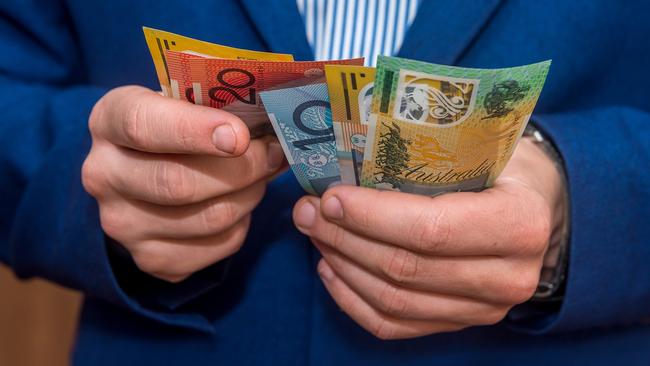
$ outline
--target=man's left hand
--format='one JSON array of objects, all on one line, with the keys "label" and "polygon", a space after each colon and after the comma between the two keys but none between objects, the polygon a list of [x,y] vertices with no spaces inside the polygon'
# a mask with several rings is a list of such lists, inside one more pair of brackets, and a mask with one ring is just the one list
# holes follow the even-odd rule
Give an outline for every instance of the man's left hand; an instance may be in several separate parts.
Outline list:
[{"label": "man's left hand", "polygon": [[556,168],[544,152],[527,139],[522,139],[511,160],[493,187],[477,193],[466,192],[445,194],[434,198],[397,192],[381,191],[351,186],[338,186],[328,190],[322,198],[304,197],[294,207],[294,221],[299,230],[310,237],[323,256],[317,268],[325,286],[340,308],[367,330],[381,339],[400,339],[458,330],[471,326],[495,324],[503,319],[512,306],[528,300],[534,293],[552,232],[563,221],[562,182]]}]

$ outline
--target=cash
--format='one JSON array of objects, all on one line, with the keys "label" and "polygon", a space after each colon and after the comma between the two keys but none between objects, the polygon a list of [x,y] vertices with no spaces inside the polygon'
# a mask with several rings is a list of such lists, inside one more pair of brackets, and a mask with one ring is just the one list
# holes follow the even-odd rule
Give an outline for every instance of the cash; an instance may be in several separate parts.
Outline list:
[{"label": "cash", "polygon": [[490,187],[508,162],[537,102],[550,67],[550,61],[503,69],[475,69],[440,65],[394,57],[378,56],[377,69],[363,66],[364,59],[295,62],[291,55],[244,50],[205,42],[163,31],[144,27],[144,32],[162,90],[166,96],[205,106],[222,109],[239,116],[249,127],[252,139],[269,134],[276,135],[299,183],[309,194],[322,195],[334,182],[425,195],[433,195],[453,191],[475,191]]},{"label": "cash", "polygon": [[531,115],[541,91],[550,66],[550,61],[524,66],[501,69],[474,69],[440,65],[399,58],[379,56],[372,105],[372,117],[369,125],[361,179],[361,186],[427,195],[432,195],[452,191],[477,191],[492,185],[507,163]]},{"label": "cash", "polygon": [[360,185],[360,176],[362,169],[363,158],[366,141],[367,129],[372,103],[373,88],[375,77],[375,69],[370,67],[341,65],[327,65],[325,69],[332,111],[333,129],[336,142],[337,155],[339,163],[342,184]]},{"label": "cash", "polygon": [[335,139],[332,128],[330,104],[327,86],[324,82],[311,85],[261,92],[260,94],[273,127],[291,167],[299,183],[309,194],[321,195],[333,183],[340,181],[339,167],[336,155]]},{"label": "cash", "polygon": [[269,118],[259,95],[263,91],[316,84],[324,81],[324,68],[326,64],[363,64],[363,59],[329,61],[297,62],[265,61],[217,59],[199,58],[194,57],[189,60],[195,103],[224,110],[239,116],[248,126],[253,138],[272,133]]},{"label": "cash", "polygon": [[229,47],[202,41],[183,36],[169,32],[147,27],[143,27],[144,36],[153,61],[163,94],[167,96],[171,96],[171,86],[166,55],[166,51],[175,51],[191,53],[198,56],[244,60],[262,60],[285,61],[293,61],[293,56],[289,54],[283,54],[254,51]]}]

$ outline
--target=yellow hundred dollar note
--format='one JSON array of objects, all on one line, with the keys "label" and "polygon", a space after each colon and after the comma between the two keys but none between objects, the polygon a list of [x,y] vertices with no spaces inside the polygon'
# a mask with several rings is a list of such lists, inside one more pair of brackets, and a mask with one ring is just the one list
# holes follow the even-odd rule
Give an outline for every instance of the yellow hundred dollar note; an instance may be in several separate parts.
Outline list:
[{"label": "yellow hundred dollar note", "polygon": [[492,185],[507,163],[532,113],[540,94],[550,66],[549,61],[524,66],[500,69],[475,69],[438,65],[398,58],[379,56],[377,66],[377,72],[373,96],[373,117],[370,121],[361,178],[362,186],[427,195],[432,195],[452,191],[477,191]]},{"label": "yellow hundred dollar note", "polygon": [[338,160],[340,168],[341,180],[343,184],[360,185],[360,176],[362,168],[364,151],[366,142],[367,126],[371,111],[373,88],[375,77],[375,69],[370,67],[343,65],[326,65],[325,70],[331,105],[333,127],[336,143]]},{"label": "yellow hundred dollar note", "polygon": [[143,27],[145,38],[154,63],[159,82],[164,95],[168,96],[172,96],[172,92],[170,78],[170,71],[166,55],[166,51],[177,51],[192,54],[196,56],[203,57],[249,60],[284,61],[293,61],[293,56],[288,54],[281,54],[247,50],[224,46],[194,39],[169,32],[146,27]]}]

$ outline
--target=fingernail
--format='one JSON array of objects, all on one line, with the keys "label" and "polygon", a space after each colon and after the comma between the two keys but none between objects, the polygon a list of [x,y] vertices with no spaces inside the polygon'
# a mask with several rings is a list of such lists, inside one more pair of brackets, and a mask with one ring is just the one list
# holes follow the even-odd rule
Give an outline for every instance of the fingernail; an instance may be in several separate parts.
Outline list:
[{"label": "fingernail", "polygon": [[269,143],[267,150],[267,159],[268,167],[270,171],[275,171],[279,169],[282,165],[284,160],[284,154],[281,145],[277,142],[273,142]]},{"label": "fingernail", "polygon": [[331,196],[324,201],[321,205],[323,214],[327,217],[333,219],[338,220],[343,218],[343,211],[341,203],[339,199],[335,196]]},{"label": "fingernail", "polygon": [[328,263],[323,260],[322,260],[319,266],[318,267],[318,272],[321,278],[326,281],[331,281],[335,276],[335,275]]},{"label": "fingernail", "polygon": [[316,219],[316,209],[312,203],[307,199],[297,210],[295,220],[296,225],[303,229],[307,229],[311,227],[314,223]]},{"label": "fingernail", "polygon": [[237,142],[235,133],[232,127],[228,124],[223,124],[218,126],[214,129],[212,137],[213,143],[217,149],[223,152],[231,154],[235,151]]}]

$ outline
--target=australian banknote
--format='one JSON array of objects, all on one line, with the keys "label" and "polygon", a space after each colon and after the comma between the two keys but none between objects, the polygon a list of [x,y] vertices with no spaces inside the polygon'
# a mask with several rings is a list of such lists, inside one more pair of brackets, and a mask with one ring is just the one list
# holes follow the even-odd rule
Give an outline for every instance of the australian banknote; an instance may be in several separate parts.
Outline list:
[{"label": "australian banknote", "polygon": [[308,193],[320,196],[331,184],[340,180],[339,169],[331,121],[331,112],[328,94],[327,85],[323,83],[262,92],[260,94],[272,125],[279,140],[293,172],[301,185]]},{"label": "australian banknote", "polygon": [[175,99],[185,100],[195,104],[195,101],[193,91],[193,82],[190,70],[189,60],[193,58],[204,58],[203,56],[197,55],[191,52],[183,52],[168,50],[164,52],[165,55],[170,85],[170,96]]},{"label": "australian banknote", "polygon": [[500,69],[475,69],[438,65],[398,58],[379,56],[377,66],[377,72],[373,95],[373,116],[369,125],[361,179],[362,186],[428,195],[433,195],[450,191],[475,191],[491,186],[508,161],[532,113],[545,81],[550,65],[550,61],[524,66]]},{"label": "australian banknote", "polygon": [[368,120],[370,116],[374,81],[375,77],[375,69],[370,67],[343,65],[326,65],[325,70],[332,111],[333,127],[341,176],[341,182],[345,184],[358,185],[362,166],[366,139]]},{"label": "australian banknote", "polygon": [[239,116],[248,125],[252,137],[257,137],[272,132],[267,114],[262,101],[258,96],[262,91],[293,87],[324,82],[324,65],[329,64],[345,64],[360,65],[364,63],[364,58],[330,61],[293,62],[284,62],[193,58],[189,60],[193,84],[195,103],[225,110]]},{"label": "australian banknote", "polygon": [[254,51],[229,47],[202,41],[183,36],[177,34],[147,27],[143,27],[146,42],[150,51],[163,94],[167,96],[172,96],[171,83],[170,83],[168,63],[165,52],[169,50],[183,52],[191,53],[197,56],[245,60],[293,61],[293,56],[289,54],[282,54]]}]

